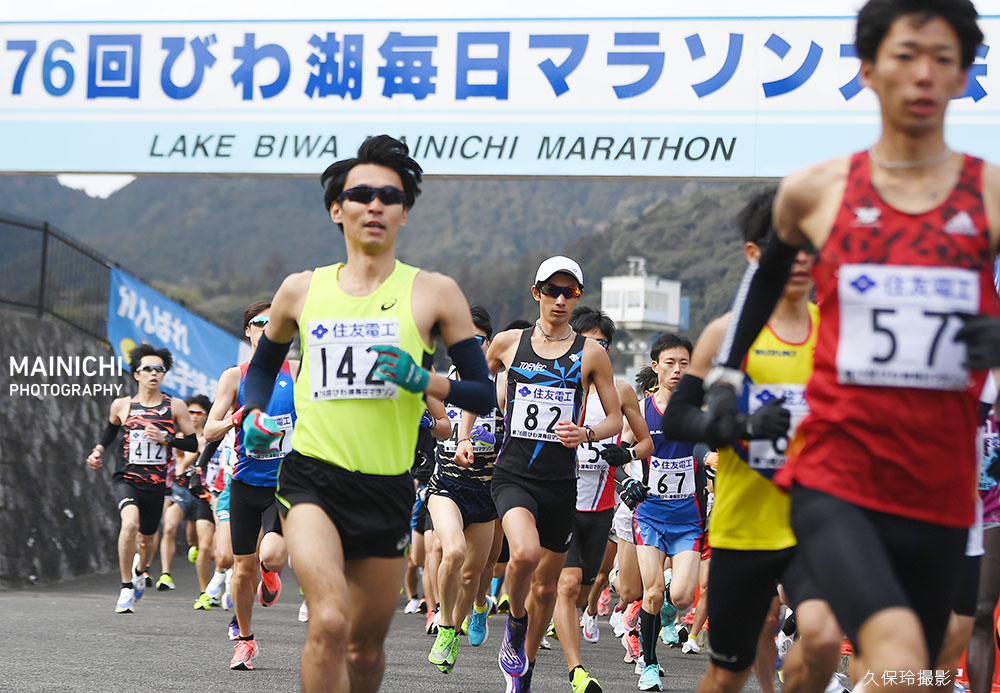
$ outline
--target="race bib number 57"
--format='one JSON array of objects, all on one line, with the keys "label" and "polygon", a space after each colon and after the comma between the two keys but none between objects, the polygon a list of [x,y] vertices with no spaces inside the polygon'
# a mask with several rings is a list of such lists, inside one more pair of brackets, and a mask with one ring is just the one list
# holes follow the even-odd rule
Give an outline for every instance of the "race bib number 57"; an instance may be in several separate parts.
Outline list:
[{"label": "race bib number 57", "polygon": [[313,401],[320,401],[344,399],[382,399],[398,397],[397,385],[381,380],[375,372],[377,353],[368,350],[372,345],[400,345],[400,327],[398,319],[388,319],[326,320],[310,322],[306,335],[310,374],[310,387]]},{"label": "race bib number 57", "polygon": [[839,269],[838,292],[840,311],[840,333],[837,354],[837,369],[840,382],[846,384],[902,387],[945,390],[961,390],[967,386],[968,372],[961,366],[965,358],[965,346],[953,339],[963,323],[957,313],[979,313],[979,280],[975,271],[959,268],[848,264]]}]

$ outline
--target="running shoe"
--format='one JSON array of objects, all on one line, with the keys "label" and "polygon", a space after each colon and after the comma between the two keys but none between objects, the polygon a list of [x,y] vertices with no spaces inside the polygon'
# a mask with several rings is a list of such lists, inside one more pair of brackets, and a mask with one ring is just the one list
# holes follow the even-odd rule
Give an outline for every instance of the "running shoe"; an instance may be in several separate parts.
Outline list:
[{"label": "running shoe", "polygon": [[207,594],[203,592],[199,596],[194,603],[193,608],[195,610],[211,610],[212,608],[211,598]]},{"label": "running shoe", "polygon": [[297,617],[299,622],[309,622],[309,612],[307,604],[304,598],[299,608]]},{"label": "running shoe", "polygon": [[554,621],[550,620],[550,623],[544,637],[547,638],[552,638],[558,640],[558,635],[554,625]]},{"label": "running shoe", "polygon": [[260,564],[261,578],[258,587],[257,593],[258,599],[262,606],[268,607],[274,604],[280,596],[282,589],[282,582],[279,573],[266,570],[262,563]]},{"label": "running shoe", "polygon": [[551,650],[552,645],[547,636],[543,636],[538,648],[545,650]]},{"label": "running shoe", "polygon": [[188,551],[187,556],[189,562],[193,564],[196,563],[199,551],[197,546],[191,546]]},{"label": "running shoe", "polygon": [[582,666],[577,666],[573,671],[573,675],[571,682],[573,693],[604,693],[598,681],[591,676]]},{"label": "running shoe", "polygon": [[783,631],[779,630],[777,636],[776,641],[777,657],[775,667],[776,671],[780,671],[783,670],[783,661],[794,642],[794,638],[785,634]]},{"label": "running shoe", "polygon": [[666,624],[661,629],[659,635],[662,642],[669,646],[675,646],[679,641],[679,637],[674,621],[666,622]]},{"label": "running shoe", "polygon": [[468,616],[466,616],[460,628],[461,635],[468,635],[468,631],[470,620]]},{"label": "running shoe", "polygon": [[147,589],[153,587],[153,582],[150,575],[148,571],[143,571],[144,582]]},{"label": "running shoe", "polygon": [[[849,693],[850,689],[850,681],[841,674],[834,672],[823,693]],[[957,682],[955,684],[955,693],[966,692],[970,689],[968,689]]]},{"label": "running shoe", "polygon": [[228,626],[228,640],[234,641],[238,639],[240,634],[240,631],[237,618],[234,614]]},{"label": "running shoe", "polygon": [[610,610],[611,595],[609,586],[604,589],[599,596],[597,614],[599,616],[605,616],[609,614]]},{"label": "running shoe", "polygon": [[134,597],[135,601],[139,601],[142,597],[144,593],[146,585],[144,576],[141,572],[134,575],[132,582],[134,593]]},{"label": "running shoe", "polygon": [[618,576],[619,576],[619,570],[617,562],[613,567],[609,573],[609,588],[612,593],[616,595],[619,594],[616,588]]},{"label": "running shoe", "polygon": [[418,607],[418,612],[423,615],[426,614],[428,610],[428,606],[425,598],[421,598]]},{"label": "running shoe", "polygon": [[678,611],[674,605],[670,603],[669,596],[670,585],[672,580],[672,571],[666,571],[665,580],[664,600],[660,610],[661,622],[663,626],[660,635],[662,640],[665,644],[672,645],[678,642],[678,637],[676,628],[674,624]]},{"label": "running shoe", "polygon": [[415,614],[419,612],[421,600],[414,597],[410,599],[407,603],[404,608],[404,614]]},{"label": "running shoe", "polygon": [[435,610],[428,610],[426,618],[426,633],[429,635],[436,635],[438,631],[438,612]]},{"label": "running shoe", "polygon": [[617,607],[612,611],[609,619],[609,623],[613,629],[613,633],[616,638],[620,638],[626,631],[623,621],[623,611],[619,610]]},{"label": "running shoe", "polygon": [[221,607],[222,603],[222,599],[221,596],[212,596],[206,592],[205,594],[207,595],[209,600],[209,604],[213,607]]},{"label": "running shoe", "polygon": [[160,591],[176,590],[176,586],[172,578],[168,573],[163,573],[156,582],[156,589]]},{"label": "running shoe", "polygon": [[489,604],[489,610],[488,615],[491,616],[495,615],[497,612],[497,598],[492,595],[487,595],[487,599]]},{"label": "running shoe", "polygon": [[487,621],[489,613],[489,609],[487,605],[483,606],[481,612],[479,606],[474,604],[473,611],[469,620],[468,634],[470,646],[480,646],[487,640],[489,630]]},{"label": "running shoe", "polygon": [[449,674],[453,669],[457,658],[458,640],[459,638],[454,627],[440,627],[433,646],[428,656],[428,660],[433,664],[435,664],[442,673]]},{"label": "running shoe", "polygon": [[655,664],[651,664],[644,667],[638,682],[638,690],[643,691],[662,691],[662,686],[660,680],[659,666]]},{"label": "running shoe", "polygon": [[583,637],[587,642],[596,643],[599,641],[600,631],[598,625],[597,615],[591,615],[588,608],[584,607],[581,619],[581,624]]},{"label": "running shoe", "polygon": [[625,655],[623,659],[624,663],[631,663],[635,662],[640,658],[641,650],[641,645],[637,631],[628,631],[621,638],[622,645],[625,649]]},{"label": "running shoe", "polygon": [[498,656],[499,667],[504,674],[511,677],[522,677],[528,668],[528,662],[525,650],[525,633],[521,633],[512,638],[511,620],[508,616],[504,636]]},{"label": "running shoe", "polygon": [[510,603],[510,599],[508,594],[502,594],[497,603],[497,613],[509,613]]},{"label": "running shoe", "polygon": [[701,648],[698,644],[696,638],[689,635],[689,636],[684,642],[682,648],[682,653],[686,654],[690,654],[692,653],[697,654],[701,652]]},{"label": "running shoe", "polygon": [[238,640],[234,648],[234,654],[229,667],[234,670],[254,670],[254,660],[258,653],[259,649],[255,638],[248,640]]},{"label": "running shoe", "polygon": [[116,613],[133,613],[135,601],[133,588],[126,588],[121,588],[119,597],[115,609]]},{"label": "running shoe", "polygon": [[642,600],[638,600],[628,605],[624,612],[624,616],[623,621],[626,631],[637,631],[639,628],[639,613],[641,609]]}]

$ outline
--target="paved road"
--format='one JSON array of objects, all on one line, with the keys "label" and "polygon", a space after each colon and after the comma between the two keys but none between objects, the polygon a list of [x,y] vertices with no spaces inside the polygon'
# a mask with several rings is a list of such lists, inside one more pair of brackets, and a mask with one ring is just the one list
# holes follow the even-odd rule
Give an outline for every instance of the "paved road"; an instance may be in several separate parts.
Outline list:
[{"label": "paved road", "polygon": [[[174,577],[179,588],[172,593],[148,590],[132,615],[114,614],[118,580],[116,575],[92,576],[56,586],[0,593],[0,621],[3,637],[0,646],[0,691],[192,691],[205,692],[297,691],[299,658],[307,627],[295,619],[300,600],[292,572],[287,570],[284,592],[276,606],[254,609],[254,629],[261,647],[255,672],[238,672],[227,669],[233,648],[225,633],[231,614],[216,608],[209,612],[192,610],[197,587],[193,569],[180,551]],[[425,660],[433,640],[423,632],[423,616],[403,615],[401,602],[386,644],[388,662],[381,690],[387,693],[471,693],[503,691],[503,680],[497,668],[496,657],[503,620],[490,618],[491,635],[483,647],[473,648],[463,639],[455,672],[445,676]],[[623,651],[603,618],[599,644],[583,643],[585,662],[608,692],[635,691],[637,678],[621,659]],[[706,665],[705,655],[682,655],[679,650],[660,647],[660,661],[666,670],[665,691],[693,691]],[[570,691],[565,663],[557,642],[552,650],[539,653],[533,684],[535,693]],[[754,679],[746,690],[759,690]]]}]

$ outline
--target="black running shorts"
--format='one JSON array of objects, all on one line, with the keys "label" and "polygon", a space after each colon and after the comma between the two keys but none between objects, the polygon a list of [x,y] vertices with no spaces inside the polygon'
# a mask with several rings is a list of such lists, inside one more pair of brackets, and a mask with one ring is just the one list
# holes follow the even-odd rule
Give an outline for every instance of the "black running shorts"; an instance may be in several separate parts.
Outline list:
[{"label": "black running shorts", "polygon": [[343,547],[345,560],[357,560],[371,557],[394,558],[406,555],[410,537],[410,521],[415,495],[412,478],[409,472],[394,476],[371,475],[348,471],[340,467],[293,451],[283,459],[279,472],[277,494],[282,516],[286,516],[289,509],[300,503],[315,504],[324,510],[338,531]]},{"label": "black running shorts", "polygon": [[272,532],[282,533],[275,497],[275,488],[250,485],[234,478],[230,483],[230,526],[233,554],[241,556],[255,554],[261,530],[266,534]]},{"label": "black running shorts", "polygon": [[607,549],[609,533],[615,513],[615,507],[598,511],[575,511],[573,523],[573,536],[568,551],[565,564],[565,568],[581,568],[583,573],[581,585],[588,586],[594,583],[599,572]]},{"label": "black running shorts", "polygon": [[428,500],[430,495],[435,495],[448,498],[454,502],[460,511],[463,519],[463,530],[474,524],[491,522],[497,519],[497,511],[492,498],[489,486],[464,484],[446,475],[435,474],[431,479],[428,486]]},{"label": "black running shorts", "polygon": [[113,491],[116,498],[119,512],[128,505],[135,505],[139,511],[139,533],[148,536],[154,535],[159,527],[164,503],[164,488],[159,486],[145,488],[137,487],[123,479],[118,479],[113,482]]},{"label": "black running shorts", "polygon": [[572,537],[576,498],[576,480],[535,480],[512,474],[501,468],[494,468],[491,491],[498,515],[501,519],[511,508],[520,507],[527,509],[534,516],[541,547],[556,553],[563,553],[568,550]]},{"label": "black running shorts", "polygon": [[713,547],[708,586],[708,608],[710,657],[717,666],[732,671],[743,671],[749,668],[755,660],[757,643],[772,600],[777,594],[777,586],[795,554],[795,548],[772,551],[750,550],[732,550]]},{"label": "black running shorts", "polygon": [[954,610],[957,615],[963,616],[974,617],[977,603],[980,574],[981,556],[964,556],[960,564],[961,580]]},{"label": "black running shorts", "polygon": [[939,653],[952,608],[956,604],[961,578],[960,570],[933,570],[932,566],[955,566],[961,563],[965,552],[968,530],[943,526],[863,508],[826,493],[796,485],[791,492],[791,520],[808,573],[814,579],[822,597],[829,602],[841,626],[856,650],[860,650],[858,632],[867,619],[885,608],[900,607],[912,609],[920,620],[932,664]]}]

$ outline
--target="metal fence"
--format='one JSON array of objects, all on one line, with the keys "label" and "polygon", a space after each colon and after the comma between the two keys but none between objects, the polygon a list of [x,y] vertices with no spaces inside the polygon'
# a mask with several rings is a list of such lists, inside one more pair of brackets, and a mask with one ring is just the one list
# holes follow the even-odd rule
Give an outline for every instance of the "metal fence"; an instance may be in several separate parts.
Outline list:
[{"label": "metal fence", "polygon": [[0,304],[31,312],[40,317],[49,315],[67,323],[102,341],[107,341],[106,323],[111,262],[94,251],[75,241],[48,223],[0,214]]}]

